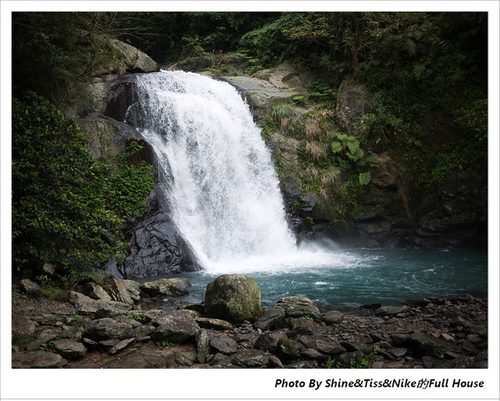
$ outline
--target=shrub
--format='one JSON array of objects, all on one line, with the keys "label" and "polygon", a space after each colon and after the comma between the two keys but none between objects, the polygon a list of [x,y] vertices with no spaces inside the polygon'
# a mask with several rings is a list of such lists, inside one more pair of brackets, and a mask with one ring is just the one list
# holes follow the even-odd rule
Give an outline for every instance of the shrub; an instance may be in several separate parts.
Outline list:
[{"label": "shrub", "polygon": [[130,166],[112,166],[96,161],[84,146],[86,140],[74,122],[66,117],[49,102],[32,93],[24,101],[13,99],[12,166],[12,212],[13,266],[18,271],[27,266],[38,267],[44,262],[51,262],[72,271],[81,271],[98,266],[115,257],[119,263],[124,257],[128,246],[120,238],[120,226],[124,221],[138,215],[131,211],[129,206],[136,208],[144,199],[153,186],[152,172],[142,165],[137,168]]}]

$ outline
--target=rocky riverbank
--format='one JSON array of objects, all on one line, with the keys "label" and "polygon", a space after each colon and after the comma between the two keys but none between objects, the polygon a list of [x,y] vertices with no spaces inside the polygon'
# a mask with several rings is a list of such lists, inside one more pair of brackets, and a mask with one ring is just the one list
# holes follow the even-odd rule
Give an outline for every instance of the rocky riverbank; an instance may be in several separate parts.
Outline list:
[{"label": "rocky riverbank", "polygon": [[154,299],[175,299],[188,293],[190,284],[186,279],[165,279],[143,284],[110,276],[103,277],[101,284],[89,283],[70,293],[68,301],[53,301],[43,295],[44,290],[28,279],[14,285],[12,298],[13,320],[12,367],[17,368],[293,368],[488,368],[488,300],[467,295],[452,299],[417,299],[401,301],[401,306],[370,305],[350,310],[319,310],[311,300],[301,297],[280,298],[274,306],[247,320],[233,322],[216,317],[217,313],[207,313],[206,304],[178,306],[174,309],[155,306]]}]

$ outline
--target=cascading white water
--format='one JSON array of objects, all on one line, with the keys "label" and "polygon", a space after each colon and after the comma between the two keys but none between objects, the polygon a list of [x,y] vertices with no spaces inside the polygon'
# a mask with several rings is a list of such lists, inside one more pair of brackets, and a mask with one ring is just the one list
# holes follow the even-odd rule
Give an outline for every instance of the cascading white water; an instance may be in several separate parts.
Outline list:
[{"label": "cascading white water", "polygon": [[274,264],[281,264],[297,255],[296,240],[288,227],[278,181],[269,152],[254,121],[249,108],[235,88],[229,84],[196,74],[179,71],[163,71],[156,73],[140,75],[137,79],[138,102],[129,109],[127,118],[138,128],[156,151],[174,222],[192,247],[202,266],[209,271],[228,271],[251,269],[263,269]]}]

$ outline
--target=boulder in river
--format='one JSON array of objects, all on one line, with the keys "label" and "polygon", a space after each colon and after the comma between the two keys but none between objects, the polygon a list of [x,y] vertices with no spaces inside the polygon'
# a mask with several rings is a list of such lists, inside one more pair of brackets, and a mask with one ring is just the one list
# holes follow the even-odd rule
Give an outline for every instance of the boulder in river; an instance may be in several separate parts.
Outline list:
[{"label": "boulder in river", "polygon": [[252,322],[258,319],[261,315],[261,292],[255,280],[247,276],[235,274],[221,276],[207,285],[205,297],[205,312],[207,316],[213,317],[226,320],[232,323],[238,323],[247,320]]}]

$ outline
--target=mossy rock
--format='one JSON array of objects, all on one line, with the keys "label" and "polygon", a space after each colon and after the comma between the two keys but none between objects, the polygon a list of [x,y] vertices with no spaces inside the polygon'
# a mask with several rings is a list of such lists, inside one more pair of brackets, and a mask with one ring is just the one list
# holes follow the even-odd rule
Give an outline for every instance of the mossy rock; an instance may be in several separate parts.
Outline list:
[{"label": "mossy rock", "polygon": [[246,276],[235,274],[221,276],[207,285],[205,297],[205,313],[207,316],[221,319],[234,323],[239,323],[245,320],[252,322],[258,319],[261,315],[261,291],[254,279]]}]

